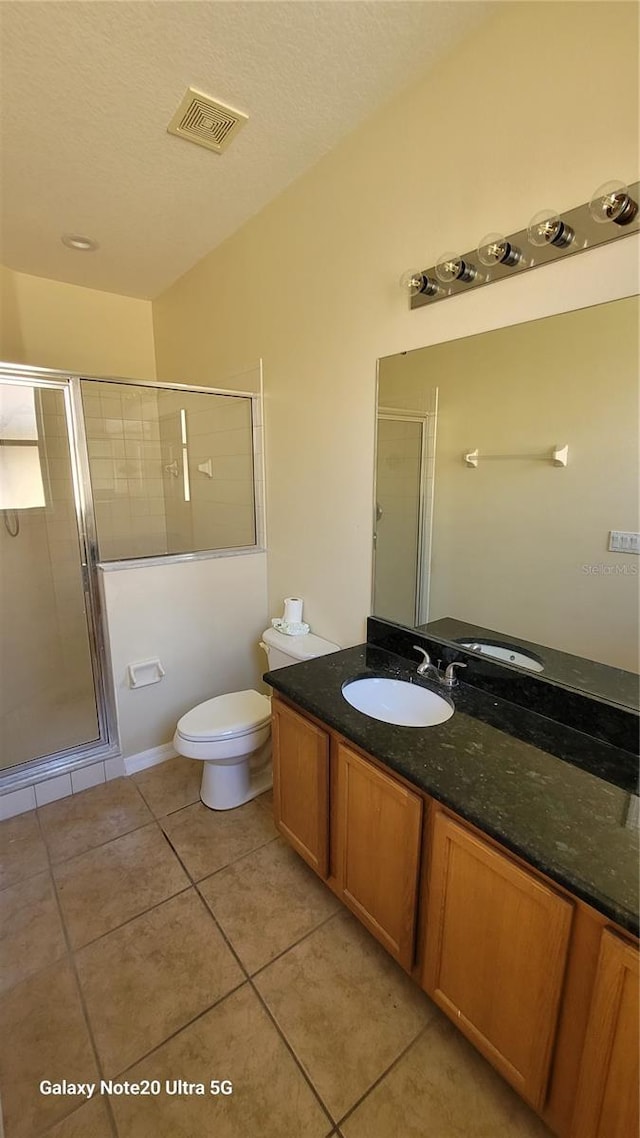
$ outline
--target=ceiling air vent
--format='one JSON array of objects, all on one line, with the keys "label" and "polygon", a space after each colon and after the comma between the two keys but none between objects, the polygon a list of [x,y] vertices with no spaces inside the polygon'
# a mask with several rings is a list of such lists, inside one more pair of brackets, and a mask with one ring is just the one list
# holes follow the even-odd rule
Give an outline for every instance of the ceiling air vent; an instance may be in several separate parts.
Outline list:
[{"label": "ceiling air vent", "polygon": [[244,124],[248,116],[214,100],[203,93],[189,87],[175,114],[168,125],[168,132],[211,150],[221,153]]}]

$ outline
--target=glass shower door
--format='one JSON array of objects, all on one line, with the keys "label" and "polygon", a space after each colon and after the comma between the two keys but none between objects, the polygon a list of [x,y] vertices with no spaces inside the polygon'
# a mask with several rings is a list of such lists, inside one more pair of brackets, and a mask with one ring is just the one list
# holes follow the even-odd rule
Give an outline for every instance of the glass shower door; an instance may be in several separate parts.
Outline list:
[{"label": "glass shower door", "polygon": [[422,500],[422,480],[424,437],[424,422],[406,417],[379,414],[377,426],[376,496],[376,518],[374,530],[374,547],[375,565],[373,611],[375,615],[403,624],[412,626],[418,622],[418,609],[423,505]]},{"label": "glass shower door", "polygon": [[2,628],[0,655],[0,769],[11,768],[29,761],[96,744],[101,736],[94,667],[94,634],[88,591],[88,577],[78,523],[79,509],[70,442],[70,388],[64,381],[39,383],[0,376],[0,609]]}]

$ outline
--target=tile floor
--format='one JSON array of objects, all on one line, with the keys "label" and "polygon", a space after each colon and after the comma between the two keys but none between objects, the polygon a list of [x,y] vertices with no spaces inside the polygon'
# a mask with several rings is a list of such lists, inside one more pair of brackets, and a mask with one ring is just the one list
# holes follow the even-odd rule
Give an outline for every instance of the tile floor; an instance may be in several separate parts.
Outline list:
[{"label": "tile floor", "polygon": [[[285,844],[272,826],[270,794],[228,814],[214,814],[199,803],[200,764],[179,758],[129,778],[112,781],[0,824],[0,1078],[6,1138],[319,1138],[549,1138],[546,1129]],[[48,1096],[40,1093],[39,1081],[83,1083],[115,1078],[119,1081],[161,1080],[161,1095]],[[164,1084],[179,1079],[208,1086],[212,1079],[232,1081],[232,1095],[168,1095]]]}]

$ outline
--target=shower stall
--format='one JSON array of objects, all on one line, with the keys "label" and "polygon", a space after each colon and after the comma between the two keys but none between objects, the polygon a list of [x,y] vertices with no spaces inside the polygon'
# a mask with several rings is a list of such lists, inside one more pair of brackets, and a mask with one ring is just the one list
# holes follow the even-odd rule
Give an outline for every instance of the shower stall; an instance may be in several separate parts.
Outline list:
[{"label": "shower stall", "polygon": [[252,550],[263,545],[262,472],[257,394],[150,382],[92,379],[15,365],[0,365],[0,795],[118,754],[116,712],[106,644],[99,571]]}]

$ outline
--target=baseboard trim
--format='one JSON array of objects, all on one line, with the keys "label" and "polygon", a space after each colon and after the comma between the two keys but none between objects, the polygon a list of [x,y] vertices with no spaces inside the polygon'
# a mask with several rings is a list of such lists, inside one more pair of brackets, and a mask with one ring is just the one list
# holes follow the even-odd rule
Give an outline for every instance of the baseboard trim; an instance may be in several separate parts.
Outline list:
[{"label": "baseboard trim", "polygon": [[172,743],[167,743],[124,758],[125,772],[127,776],[134,774],[159,764],[171,758],[176,757],[176,752]]}]

